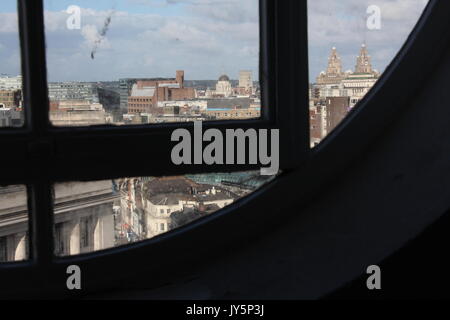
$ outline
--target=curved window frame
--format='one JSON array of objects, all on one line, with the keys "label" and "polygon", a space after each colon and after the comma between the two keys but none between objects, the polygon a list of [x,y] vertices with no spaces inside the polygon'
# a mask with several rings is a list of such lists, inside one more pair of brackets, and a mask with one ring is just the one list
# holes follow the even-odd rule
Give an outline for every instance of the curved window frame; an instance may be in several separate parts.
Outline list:
[{"label": "curved window frame", "polygon": [[[450,8],[448,1],[431,0],[405,44],[375,86],[339,126],[317,148],[309,149],[308,100],[308,69],[307,14],[306,1],[289,0],[285,1],[266,0],[261,7],[263,21],[261,42],[267,50],[262,50],[261,61],[262,78],[267,101],[273,104],[260,121],[247,121],[248,126],[276,126],[293,134],[284,146],[297,146],[281,152],[281,156],[295,161],[284,163],[282,175],[256,192],[213,215],[145,242],[79,256],[58,259],[53,256],[51,186],[53,182],[84,179],[97,179],[127,176],[160,175],[201,172],[234,171],[241,168],[220,167],[178,168],[156,163],[160,171],[142,169],[137,166],[117,170],[112,166],[95,170],[74,170],[71,174],[52,161],[67,160],[68,149],[89,156],[97,154],[92,148],[82,148],[88,138],[99,145],[111,139],[116,143],[132,137],[140,141],[151,139],[158,145],[168,142],[167,130],[179,126],[108,128],[50,128],[48,121],[48,102],[46,86],[45,53],[42,13],[42,1],[19,0],[19,5],[26,104],[33,112],[26,113],[29,126],[21,131],[1,130],[0,145],[12,148],[21,166],[34,161],[49,170],[37,171],[24,166],[22,173],[15,177],[9,174],[1,176],[0,183],[24,183],[28,185],[29,198],[32,257],[30,261],[0,265],[1,294],[10,297],[28,294],[73,294],[66,289],[67,266],[75,264],[80,266],[83,272],[83,293],[109,288],[131,287],[134,283],[119,284],[124,280],[143,280],[136,275],[156,275],[144,280],[148,288],[168,283],[181,274],[179,265],[190,266],[189,270],[238,247],[244,241],[253,239],[298,213],[286,211],[295,201],[300,209],[328,182],[341,176],[345,170],[383,131],[401,112],[408,99],[413,99],[415,93],[436,65],[449,40],[437,30],[448,30],[450,23],[447,18]],[[212,125],[227,128],[242,127],[243,122],[226,122]],[[48,133],[61,139],[57,141],[49,140]],[[407,84],[405,79],[415,79]]]}]

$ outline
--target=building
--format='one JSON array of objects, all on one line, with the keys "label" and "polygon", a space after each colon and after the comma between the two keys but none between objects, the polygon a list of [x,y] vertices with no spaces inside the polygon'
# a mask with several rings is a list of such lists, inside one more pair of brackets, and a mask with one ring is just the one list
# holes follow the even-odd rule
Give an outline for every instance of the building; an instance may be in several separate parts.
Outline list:
[{"label": "building", "polygon": [[85,126],[106,124],[109,118],[102,105],[98,103],[93,103],[83,100],[79,100],[71,101],[67,100],[65,101],[51,102],[50,115],[50,119],[53,125],[58,126]]},{"label": "building", "polygon": [[233,203],[238,196],[220,187],[203,184],[199,184],[185,177],[167,177],[154,179],[145,183],[144,204],[144,208],[146,216],[146,228],[148,237],[153,237],[187,223],[193,221],[188,217],[198,218],[211,213]]},{"label": "building", "polygon": [[190,110],[201,111],[206,111],[208,107],[208,101],[206,100],[181,100],[177,101],[159,101],[158,104],[158,108],[163,108],[169,106],[176,106],[180,108],[181,109],[185,108]]},{"label": "building", "polygon": [[0,107],[0,127],[20,127],[23,125],[24,121],[23,113],[20,109],[4,108]]},{"label": "building", "polygon": [[239,87],[247,90],[250,92],[252,92],[253,88],[253,82],[252,75],[252,71],[246,70],[242,70],[239,74]]},{"label": "building", "polygon": [[[119,195],[113,191],[111,181],[101,181],[103,182],[64,183],[55,185],[54,225],[55,241],[55,254],[60,256],[80,254],[108,248],[115,246],[113,204]],[[25,260],[29,257],[27,192],[23,186],[0,187],[0,262],[5,262]]]},{"label": "building", "polygon": [[261,110],[258,108],[249,108],[247,109],[209,109],[203,113],[207,118],[217,120],[237,120],[246,119],[259,118],[261,115]]},{"label": "building", "polygon": [[129,114],[149,113],[154,114],[160,114],[162,110],[158,110],[158,106],[160,102],[169,101],[174,101],[193,100],[196,96],[195,88],[186,88],[184,85],[184,71],[180,70],[176,72],[176,78],[174,79],[137,80],[132,86],[131,91],[128,97],[127,108]]},{"label": "building", "polygon": [[246,97],[240,98],[230,97],[228,98],[227,98],[206,99],[207,103],[207,108],[210,109],[246,109],[250,108],[251,105],[258,104],[260,107],[260,100],[258,99],[253,99]]},{"label": "building", "polygon": [[220,76],[216,85],[216,89],[214,94],[217,96],[228,97],[230,97],[232,95],[233,89],[232,91],[232,86],[230,80],[230,79],[227,75],[223,75],[221,76]]},{"label": "building", "polygon": [[327,110],[325,106],[321,105],[316,105],[312,102],[309,109],[310,125],[310,132],[311,148],[319,144],[327,134]]},{"label": "building", "polygon": [[[367,46],[363,44],[356,59],[356,63],[354,72],[351,71],[343,72],[341,60],[337,52],[336,48],[332,48],[328,63],[327,71],[320,74],[317,78],[317,83],[310,87],[310,101],[313,103],[310,105],[311,145],[316,145],[343,120],[349,111],[365,96],[378,80],[380,76],[379,72],[372,68],[371,58],[368,51]],[[325,122],[325,126],[321,125]]]},{"label": "building", "polygon": [[22,93],[21,89],[1,89],[0,92],[0,107],[7,108],[20,108],[22,105]]},{"label": "building", "polygon": [[326,110],[327,114],[326,116],[327,126],[326,130],[328,133],[335,129],[341,121],[345,118],[349,111],[350,107],[350,97],[330,97],[326,99]]},{"label": "building", "polygon": [[361,48],[359,56],[358,55],[354,73],[348,75],[347,78],[342,81],[342,88],[345,93],[343,94],[350,97],[350,106],[352,107],[356,105],[367,93],[375,84],[378,80],[380,76],[379,72],[372,68],[371,59],[367,47],[363,44]]},{"label": "building", "polygon": [[0,90],[22,90],[22,76],[11,77],[7,76],[0,76]]},{"label": "building", "polygon": [[156,88],[154,87],[143,87],[139,82],[136,84],[134,84],[132,89],[131,94],[128,98],[128,113],[133,114],[150,113],[153,107]]},{"label": "building", "polygon": [[6,187],[0,187],[0,262],[18,261],[27,259],[28,255],[28,217],[27,198],[25,187],[21,186],[10,186]]},{"label": "building", "polygon": [[90,82],[48,82],[49,99],[53,101],[65,101],[67,100],[72,101],[74,100],[85,101],[93,103],[98,103],[99,101],[97,84]]},{"label": "building", "polygon": [[64,183],[55,185],[55,214],[54,218],[55,246],[55,254],[61,256],[87,253],[114,247],[115,243],[115,231],[113,211],[113,203],[120,197],[113,189],[112,181],[104,180],[106,181]]},{"label": "building", "polygon": [[337,85],[341,83],[341,81],[345,79],[347,75],[346,73],[342,71],[342,62],[340,57],[338,54],[337,49],[333,46],[330,56],[328,60],[328,65],[326,71],[322,71],[318,77],[317,76],[316,83],[319,85]]}]

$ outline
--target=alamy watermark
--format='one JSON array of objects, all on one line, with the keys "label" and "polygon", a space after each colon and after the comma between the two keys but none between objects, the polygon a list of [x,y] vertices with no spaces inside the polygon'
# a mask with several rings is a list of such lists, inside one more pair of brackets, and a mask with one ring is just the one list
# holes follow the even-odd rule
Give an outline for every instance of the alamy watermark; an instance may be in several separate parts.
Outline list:
[{"label": "alamy watermark", "polygon": [[370,290],[381,290],[381,268],[376,265],[372,265],[368,267],[366,271],[368,275],[370,275],[366,282],[367,288]]},{"label": "alamy watermark", "polygon": [[70,15],[67,19],[66,22],[67,28],[70,30],[80,30],[81,28],[81,10],[80,6],[72,5],[67,8],[66,13]]},{"label": "alamy watermark", "polygon": [[367,19],[366,25],[369,30],[381,30],[382,26],[382,20],[381,9],[379,6],[375,5],[370,5],[367,9],[366,13],[369,15]]},{"label": "alamy watermark", "polygon": [[[173,132],[171,138],[171,142],[180,142],[172,148],[171,157],[172,162],[176,165],[200,165],[204,164],[209,165],[236,165],[254,165],[261,164],[261,175],[271,176],[277,174],[279,170],[279,129],[249,129],[245,131],[242,129],[227,129],[224,137],[221,131],[217,129],[209,129],[204,132],[201,120],[194,123],[194,138],[187,129],[178,129]],[[208,143],[204,148],[203,142]],[[270,156],[269,153],[269,143],[270,145]],[[226,156],[223,155],[225,150]]]},{"label": "alamy watermark", "polygon": [[68,279],[67,277],[66,285],[68,290],[81,290],[81,270],[79,266],[75,265],[72,265],[67,267],[66,273],[69,274]]}]

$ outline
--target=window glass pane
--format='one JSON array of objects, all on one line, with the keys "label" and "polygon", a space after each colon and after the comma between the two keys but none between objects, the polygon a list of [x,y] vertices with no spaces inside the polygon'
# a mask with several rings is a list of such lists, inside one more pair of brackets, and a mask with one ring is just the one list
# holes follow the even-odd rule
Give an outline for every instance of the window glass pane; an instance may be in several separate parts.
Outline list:
[{"label": "window glass pane", "polygon": [[356,1],[350,0],[337,1],[333,0],[315,0],[308,2],[309,27],[310,77],[310,118],[311,146],[315,146],[342,121],[375,84],[402,46],[418,20],[429,0],[382,0],[378,1],[360,0]]},{"label": "window glass pane", "polygon": [[186,122],[198,120],[223,120],[259,118],[261,113],[259,79],[259,0],[157,1],[102,0],[98,1],[76,0],[67,1],[45,0],[45,15],[49,92],[51,104],[50,119],[55,126],[146,124],[170,122]]},{"label": "window glass pane", "polygon": [[55,243],[55,255],[62,256],[81,254],[127,244],[152,238],[180,227],[209,215],[231,204],[252,192],[273,179],[274,177],[263,176],[258,171],[227,174],[210,174],[157,178],[146,177],[87,182],[60,183],[55,185],[55,223],[54,227]]},{"label": "window glass pane", "polygon": [[20,127],[24,125],[21,65],[21,57],[18,26],[17,4],[16,0],[2,0],[0,4],[0,128],[7,127]]},{"label": "window glass pane", "polygon": [[27,194],[25,186],[9,186],[5,187],[0,187],[0,263],[19,261],[28,259],[29,255],[28,234],[28,219]]}]

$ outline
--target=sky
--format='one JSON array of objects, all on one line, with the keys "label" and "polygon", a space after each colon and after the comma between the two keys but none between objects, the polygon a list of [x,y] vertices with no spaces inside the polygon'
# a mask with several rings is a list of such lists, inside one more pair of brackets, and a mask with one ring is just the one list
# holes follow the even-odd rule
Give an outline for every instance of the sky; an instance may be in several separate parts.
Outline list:
[{"label": "sky", "polygon": [[[255,80],[258,75],[259,29],[258,0],[44,0],[48,75],[50,81],[103,81],[129,77],[175,77],[175,70],[185,70],[186,79],[217,79],[224,73],[236,80],[240,70],[252,70]],[[362,43],[366,43],[372,56],[374,67],[380,71],[384,70],[401,47],[423,11],[428,0],[310,0],[309,9],[310,78],[311,82],[326,66],[331,47],[336,47],[343,61],[344,70],[354,69],[356,58]],[[20,53],[18,39],[16,5],[15,0],[0,0],[0,73],[12,75],[20,74]],[[367,10],[369,5],[378,5],[381,10],[381,29],[371,31],[366,28]],[[80,29],[69,29],[66,24],[71,15],[65,11],[72,5],[80,6],[81,12]]]}]

